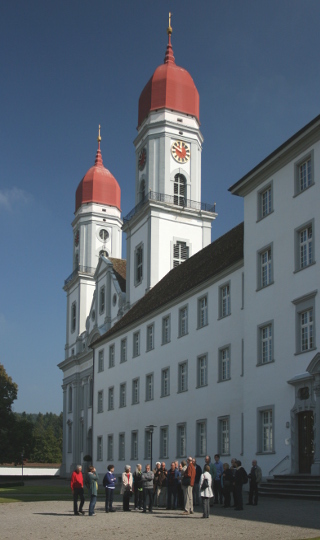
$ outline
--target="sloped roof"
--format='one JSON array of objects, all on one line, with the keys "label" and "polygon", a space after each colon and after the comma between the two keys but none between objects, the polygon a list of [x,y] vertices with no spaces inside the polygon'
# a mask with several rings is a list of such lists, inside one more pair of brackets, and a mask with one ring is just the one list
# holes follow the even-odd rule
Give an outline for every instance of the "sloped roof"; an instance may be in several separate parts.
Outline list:
[{"label": "sloped roof", "polygon": [[120,287],[122,292],[126,292],[126,261],[125,259],[121,259],[113,258],[110,257],[109,259],[113,265],[113,269],[118,281]]},{"label": "sloped roof", "polygon": [[[183,294],[232,266],[243,259],[243,249],[244,223],[240,224],[187,260],[182,264],[172,270],[125,314],[112,328],[93,343],[95,345],[142,318],[150,314],[155,310],[178,298]],[[121,261],[118,259],[109,259],[112,260]]]}]

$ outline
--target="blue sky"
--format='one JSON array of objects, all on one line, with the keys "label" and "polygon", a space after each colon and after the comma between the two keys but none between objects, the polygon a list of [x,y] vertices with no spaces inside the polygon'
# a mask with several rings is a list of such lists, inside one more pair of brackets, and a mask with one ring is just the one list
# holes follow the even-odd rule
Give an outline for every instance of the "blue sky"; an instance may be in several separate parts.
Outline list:
[{"label": "blue sky", "polygon": [[86,172],[94,163],[99,122],[102,136],[101,148],[104,164],[117,179],[122,189],[122,210],[124,216],[134,205],[135,158],[133,140],[136,135],[139,95],[156,67],[163,62],[167,41],[168,12],[172,11],[172,42],[176,63],[189,71],[199,91],[201,129],[205,139],[202,156],[202,201],[217,204],[218,219],[213,223],[212,239],[216,239],[243,219],[243,201],[228,194],[228,188],[283,142],[320,113],[319,27],[320,4],[317,0],[118,0],[12,0],[0,2],[0,234],[1,272],[0,297],[0,360],[19,387],[15,411],[59,413],[62,409],[62,374],[56,365],[64,359],[66,304],[63,282],[72,271],[72,223],[76,187]]}]

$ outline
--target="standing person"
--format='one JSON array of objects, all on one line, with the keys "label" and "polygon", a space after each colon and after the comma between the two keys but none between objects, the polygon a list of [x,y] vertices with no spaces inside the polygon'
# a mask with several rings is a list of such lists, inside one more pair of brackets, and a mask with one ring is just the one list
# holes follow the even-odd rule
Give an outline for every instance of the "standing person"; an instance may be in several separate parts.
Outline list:
[{"label": "standing person", "polygon": [[192,457],[187,458],[187,468],[184,473],[182,477],[182,486],[186,487],[185,494],[186,498],[185,499],[185,506],[184,510],[183,515],[193,514],[193,494],[192,494],[195,478],[196,472],[192,461]]},{"label": "standing person", "polygon": [[157,506],[166,506],[167,484],[167,471],[165,467],[165,463],[163,461],[160,466],[160,468],[157,472],[155,476],[155,488],[156,486],[155,501],[157,502]]},{"label": "standing person", "polygon": [[210,473],[210,465],[205,465],[203,474],[201,474],[199,484],[199,493],[201,497],[202,501],[203,509],[203,518],[209,518],[210,510],[210,500],[213,496],[212,487],[212,477]]},{"label": "standing person", "polygon": [[[210,473],[212,478],[212,488],[214,485],[214,479],[216,475],[215,466],[212,462],[211,460],[211,456],[210,455],[206,455],[208,456],[205,456],[205,465],[208,465],[210,469]],[[214,502],[214,497],[212,497],[210,501],[210,506],[213,506]]]},{"label": "standing person", "polygon": [[[71,488],[73,492],[74,511],[74,515],[80,515],[80,514],[84,515],[83,506],[85,501],[84,497],[83,480],[82,469],[81,465],[77,465],[77,466],[71,477]],[[80,502],[79,511],[78,510],[78,497],[80,498]]]},{"label": "standing person", "polygon": [[215,473],[213,486],[214,490],[214,504],[219,504],[217,503],[223,504],[223,494],[221,484],[221,477],[223,473],[223,465],[221,461],[220,460],[220,455],[216,453],[214,457],[215,463],[214,462]]},{"label": "standing person", "polygon": [[88,469],[89,494],[90,498],[89,509],[89,516],[96,516],[95,512],[94,512],[97,499],[98,485],[98,476],[96,472],[96,469],[91,465]]},{"label": "standing person", "polygon": [[184,491],[182,487],[182,474],[183,476],[185,469],[186,471],[186,463],[185,461],[181,461],[178,468],[177,481],[177,504],[179,508],[179,509],[183,510],[184,508]]},{"label": "standing person", "polygon": [[193,504],[194,506],[198,506],[199,504],[199,485],[200,479],[202,472],[201,467],[196,463],[196,459],[194,457],[193,460],[193,464],[195,468],[196,472],[195,481],[193,489]]},{"label": "standing person", "polygon": [[112,507],[113,503],[115,484],[117,481],[116,477],[114,474],[114,465],[110,464],[107,469],[109,469],[108,470],[104,477],[103,481],[103,485],[105,488],[105,496],[106,494],[105,503],[105,511],[106,513],[111,512],[115,512],[116,510]]},{"label": "standing person", "polygon": [[224,471],[221,478],[221,486],[223,491],[224,499],[224,508],[229,508],[231,504],[231,493],[233,490],[234,481],[234,477],[228,463],[224,463],[223,465],[223,469]]},{"label": "standing person", "polygon": [[153,482],[154,486],[153,493],[154,491],[153,498],[153,506],[158,506],[158,499],[157,495],[158,481],[161,473],[160,468],[161,470],[161,462],[156,462],[155,467],[153,470],[154,475],[154,479]]},{"label": "standing person", "polygon": [[236,502],[235,483],[235,475],[237,467],[236,463],[237,461],[237,459],[236,458],[232,458],[231,461],[231,465],[230,469],[233,475],[233,487],[231,491],[233,495],[233,505],[231,506],[235,507],[236,506]]},{"label": "standing person", "polygon": [[131,511],[129,507],[129,504],[130,498],[132,494],[133,478],[131,472],[131,468],[129,465],[125,465],[125,470],[122,474],[122,483],[120,492],[123,496],[123,511]]},{"label": "standing person", "polygon": [[175,462],[173,462],[172,461],[170,470],[168,471],[167,478],[167,509],[176,509],[177,507],[177,492],[178,476],[179,472],[177,468],[175,466]]},{"label": "standing person", "polygon": [[134,496],[135,500],[135,510],[142,510],[143,508],[143,491],[142,472],[142,468],[141,464],[137,464],[136,469],[133,475]]},{"label": "standing person", "polygon": [[237,467],[235,475],[235,494],[236,498],[235,501],[236,507],[235,505],[235,510],[243,510],[243,505],[242,488],[243,484],[247,483],[248,479],[247,474],[242,465],[240,460],[236,461]]},{"label": "standing person", "polygon": [[146,512],[147,497],[149,500],[149,504],[148,509],[151,514],[153,511],[153,485],[154,475],[153,471],[150,470],[150,465],[148,464],[147,463],[144,473],[142,473],[143,491],[143,513],[147,513]]},{"label": "standing person", "polygon": [[262,477],[262,473],[261,468],[257,465],[257,461],[253,459],[252,463],[252,467],[249,475],[248,476],[250,480],[249,499],[248,505],[257,505],[258,501],[258,487],[261,481]]}]

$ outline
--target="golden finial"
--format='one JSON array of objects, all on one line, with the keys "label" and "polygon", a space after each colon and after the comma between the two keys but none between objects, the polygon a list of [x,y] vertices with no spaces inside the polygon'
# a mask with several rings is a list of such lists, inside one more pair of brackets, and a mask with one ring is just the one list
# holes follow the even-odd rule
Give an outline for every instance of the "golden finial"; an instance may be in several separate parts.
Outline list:
[{"label": "golden finial", "polygon": [[167,30],[167,32],[170,36],[172,33],[171,21],[171,17],[172,13],[170,12],[169,12],[169,24]]},{"label": "golden finial", "polygon": [[100,142],[101,141],[101,137],[100,133],[101,125],[99,125],[99,128],[97,141]]}]

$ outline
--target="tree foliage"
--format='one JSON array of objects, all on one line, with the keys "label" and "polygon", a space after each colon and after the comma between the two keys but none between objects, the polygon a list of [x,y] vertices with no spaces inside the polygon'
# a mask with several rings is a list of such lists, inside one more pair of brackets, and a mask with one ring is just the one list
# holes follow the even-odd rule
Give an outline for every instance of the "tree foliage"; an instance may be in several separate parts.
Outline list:
[{"label": "tree foliage", "polygon": [[0,463],[21,463],[22,456],[32,462],[45,463],[59,463],[62,459],[62,428],[63,420],[62,413],[58,415],[52,413],[40,414],[14,413],[12,410],[12,405],[15,399],[17,399],[18,387],[7,374],[4,366],[0,363]]}]

